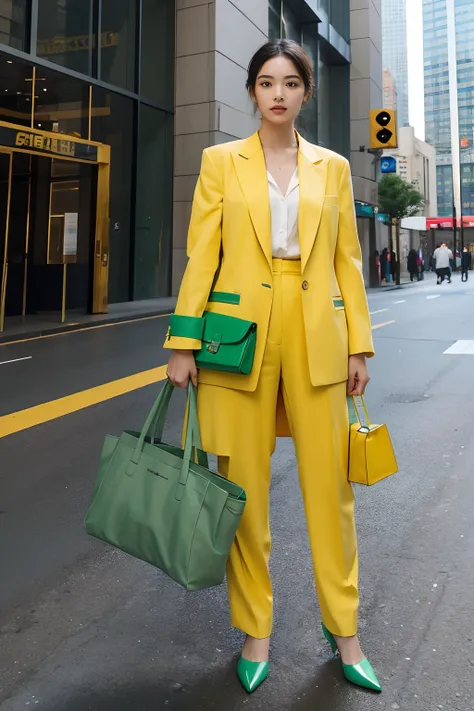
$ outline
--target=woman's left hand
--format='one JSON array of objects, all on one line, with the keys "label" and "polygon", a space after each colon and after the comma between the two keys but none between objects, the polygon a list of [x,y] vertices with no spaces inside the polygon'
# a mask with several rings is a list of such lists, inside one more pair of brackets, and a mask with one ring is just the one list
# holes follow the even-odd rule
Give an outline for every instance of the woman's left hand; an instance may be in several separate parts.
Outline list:
[{"label": "woman's left hand", "polygon": [[367,385],[370,380],[368,373],[365,355],[361,354],[349,356],[347,392],[349,396],[360,396],[364,395]]}]

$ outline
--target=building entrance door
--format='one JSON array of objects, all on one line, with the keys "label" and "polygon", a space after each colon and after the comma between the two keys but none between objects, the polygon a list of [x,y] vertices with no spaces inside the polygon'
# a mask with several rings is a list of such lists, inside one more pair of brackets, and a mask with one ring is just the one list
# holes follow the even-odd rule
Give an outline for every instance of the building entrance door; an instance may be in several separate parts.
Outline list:
[{"label": "building entrance door", "polygon": [[16,126],[0,122],[0,332],[4,330],[6,318],[42,313],[57,313],[63,322],[67,310],[97,313],[107,313],[109,232],[108,215],[109,203],[110,147],[33,129],[21,130]]}]

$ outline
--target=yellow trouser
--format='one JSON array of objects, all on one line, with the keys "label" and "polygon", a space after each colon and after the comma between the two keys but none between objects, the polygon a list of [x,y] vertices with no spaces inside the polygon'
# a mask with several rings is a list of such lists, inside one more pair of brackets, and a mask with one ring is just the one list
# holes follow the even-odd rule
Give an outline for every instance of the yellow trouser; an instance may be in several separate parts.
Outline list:
[{"label": "yellow trouser", "polygon": [[275,421],[278,393],[281,388],[296,453],[314,566],[317,590],[324,623],[332,633],[343,636],[353,636],[357,630],[358,590],[358,563],[352,488],[347,479],[349,430],[345,383],[315,388],[310,382],[301,296],[300,261],[273,260],[274,282],[274,300],[261,375],[255,393],[201,385],[201,404],[207,409],[211,404],[225,430],[227,442],[224,450],[231,456],[219,458],[219,472],[245,488],[248,501],[228,561],[227,576],[233,625],[258,639],[270,636],[272,627],[272,589],[269,571],[271,541],[269,520],[270,458],[275,445]]}]

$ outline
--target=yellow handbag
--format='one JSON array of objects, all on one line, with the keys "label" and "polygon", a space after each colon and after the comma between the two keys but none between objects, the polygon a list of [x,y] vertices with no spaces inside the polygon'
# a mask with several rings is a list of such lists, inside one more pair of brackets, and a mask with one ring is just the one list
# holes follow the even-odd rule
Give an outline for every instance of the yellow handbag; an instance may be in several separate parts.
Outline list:
[{"label": "yellow handbag", "polygon": [[365,416],[365,425],[361,420],[356,398],[348,398],[350,429],[349,472],[349,481],[353,483],[372,485],[398,472],[398,467],[390,436],[386,425],[377,425],[371,424],[364,398],[360,398]]}]

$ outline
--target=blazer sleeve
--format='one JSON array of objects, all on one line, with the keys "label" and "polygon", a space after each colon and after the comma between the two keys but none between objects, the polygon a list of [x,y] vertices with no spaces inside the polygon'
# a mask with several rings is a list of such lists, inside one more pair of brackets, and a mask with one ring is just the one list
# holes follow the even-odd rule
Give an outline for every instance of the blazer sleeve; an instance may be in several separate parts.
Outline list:
[{"label": "blazer sleeve", "polygon": [[171,349],[183,349],[196,350],[201,348],[204,321],[202,317],[220,260],[222,208],[223,196],[222,178],[215,164],[215,158],[207,148],[203,153],[201,168],[194,195],[187,245],[188,262],[181,285],[175,312],[170,318],[170,325],[164,347]]},{"label": "blazer sleeve", "polygon": [[340,205],[338,234],[335,257],[335,267],[336,275],[344,302],[348,328],[349,344],[349,355],[364,354],[368,357],[372,357],[374,353],[370,316],[363,277],[362,266],[362,255],[358,236],[352,182],[349,163],[345,161],[341,176],[339,188],[339,201]]}]

